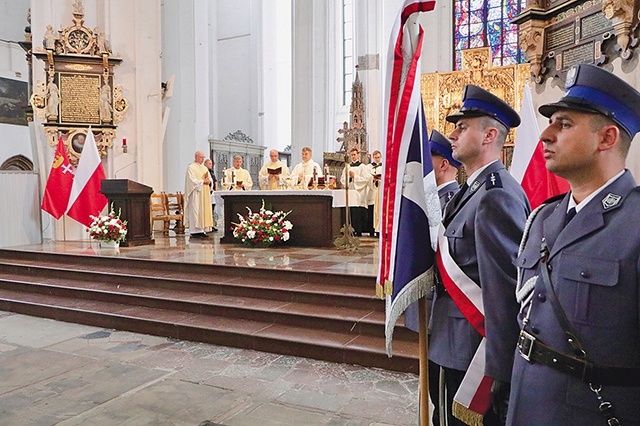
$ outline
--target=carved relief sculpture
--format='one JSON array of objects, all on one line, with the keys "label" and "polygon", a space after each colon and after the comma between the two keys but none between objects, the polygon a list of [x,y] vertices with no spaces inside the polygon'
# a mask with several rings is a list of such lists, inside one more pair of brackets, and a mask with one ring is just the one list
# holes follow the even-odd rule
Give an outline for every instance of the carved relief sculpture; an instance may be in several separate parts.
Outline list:
[{"label": "carved relief sculpture", "polygon": [[43,44],[46,50],[55,50],[55,43],[58,39],[58,37],[54,34],[53,29],[51,25],[47,25],[46,30],[43,41]]},{"label": "carved relief sculpture", "polygon": [[616,33],[617,43],[623,59],[628,59],[631,53],[629,49],[632,46],[637,46],[638,39],[633,36],[632,29],[635,4],[634,0],[604,0],[602,6],[602,10],[606,18],[612,21]]},{"label": "carved relief sculpture", "polygon": [[105,82],[102,86],[100,92],[100,103],[99,103],[100,121],[103,123],[112,121],[112,104],[111,87]]},{"label": "carved relief sculpture", "polygon": [[52,81],[50,81],[47,86],[46,99],[46,118],[54,121],[58,119],[58,113],[60,96],[58,86]]},{"label": "carved relief sculpture", "polygon": [[536,82],[542,82],[542,76],[546,71],[543,65],[544,45],[544,40],[543,36],[544,32],[544,22],[537,20],[530,20],[520,25],[519,29],[520,47],[524,53],[527,61],[531,64],[531,72]]}]

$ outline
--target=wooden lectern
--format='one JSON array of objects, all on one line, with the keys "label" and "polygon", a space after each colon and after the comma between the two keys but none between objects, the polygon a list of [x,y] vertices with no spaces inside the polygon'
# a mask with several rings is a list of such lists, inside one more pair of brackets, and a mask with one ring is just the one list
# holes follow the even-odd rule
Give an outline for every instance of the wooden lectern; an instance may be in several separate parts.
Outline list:
[{"label": "wooden lectern", "polygon": [[105,195],[109,201],[109,206],[113,205],[114,210],[117,214],[120,210],[120,216],[122,220],[126,220],[128,232],[125,240],[121,242],[121,246],[125,247],[154,244],[151,233],[150,212],[150,197],[153,192],[151,187],[126,179],[106,179],[101,181],[101,193]]}]

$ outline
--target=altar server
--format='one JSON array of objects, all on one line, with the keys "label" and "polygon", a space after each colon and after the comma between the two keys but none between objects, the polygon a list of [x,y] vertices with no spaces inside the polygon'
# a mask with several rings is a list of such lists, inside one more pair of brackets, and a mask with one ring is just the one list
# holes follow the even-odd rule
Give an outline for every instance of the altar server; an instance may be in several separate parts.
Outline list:
[{"label": "altar server", "polygon": [[[348,186],[349,189],[357,192],[358,196],[356,200],[349,200],[350,204],[350,208],[351,224],[354,229],[355,236],[361,236],[364,229],[367,210],[367,199],[370,177],[369,169],[360,161],[360,151],[356,148],[352,148],[349,152],[351,162],[343,171],[341,178],[341,183],[343,187]],[[348,178],[345,172],[348,168]]]}]

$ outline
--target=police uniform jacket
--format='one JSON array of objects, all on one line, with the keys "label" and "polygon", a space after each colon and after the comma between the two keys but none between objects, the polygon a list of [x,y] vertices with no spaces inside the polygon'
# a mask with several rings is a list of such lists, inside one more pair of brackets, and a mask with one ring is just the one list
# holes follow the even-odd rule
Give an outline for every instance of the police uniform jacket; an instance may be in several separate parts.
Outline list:
[{"label": "police uniform jacket", "polygon": [[[528,201],[522,188],[508,172],[500,161],[496,161],[485,168],[465,192],[461,189],[445,207],[444,217],[445,231],[452,257],[468,277],[481,286],[483,295],[487,338],[485,375],[506,382],[510,381],[514,352],[519,331],[517,321],[518,305],[514,296],[516,281],[516,269],[513,262],[516,258],[525,222],[530,210]],[[482,337],[469,323],[447,294],[440,291],[434,301],[429,352],[429,358],[440,366],[463,371],[467,369]]]},{"label": "police uniform jacket", "polygon": [[447,203],[460,189],[458,183],[455,181],[453,181],[438,190],[438,194],[441,208],[443,211]]},{"label": "police uniform jacket", "polygon": [[[565,220],[570,194],[543,207],[532,222],[522,252],[516,261],[522,275],[519,282],[524,283],[532,279],[535,284],[530,304],[524,305],[519,317],[520,321],[530,309],[526,331],[557,351],[571,355],[571,353],[540,277],[540,248],[543,237],[550,248],[550,281],[559,302],[585,350],[587,359],[598,364],[622,367],[640,367],[640,228],[636,222],[640,209],[640,193],[630,172],[626,172],[601,191],[565,226]],[[587,384],[576,377],[570,376],[541,363],[530,363],[516,354],[514,365],[509,406],[508,425],[590,425],[605,424],[604,417],[598,411],[599,402]],[[622,387],[603,384],[601,393],[604,399],[612,403],[616,415],[622,425],[640,425],[640,382],[637,387]]]},{"label": "police uniform jacket", "polygon": [[[418,302],[415,302],[409,305],[405,311],[405,326],[411,330],[419,333],[419,319]],[[458,182],[454,181],[439,189],[438,192],[441,209],[442,211],[449,200],[459,191],[459,187]],[[433,300],[433,291],[429,291],[426,296],[427,300]],[[431,315],[433,315],[433,310],[430,308]],[[429,319],[429,325],[433,320]]]}]

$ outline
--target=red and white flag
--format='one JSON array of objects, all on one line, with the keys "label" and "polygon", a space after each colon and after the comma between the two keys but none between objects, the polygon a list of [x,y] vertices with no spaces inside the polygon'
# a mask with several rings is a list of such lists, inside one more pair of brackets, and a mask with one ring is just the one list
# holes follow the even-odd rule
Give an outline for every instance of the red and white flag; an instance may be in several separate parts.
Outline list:
[{"label": "red and white flag", "polygon": [[74,171],[68,157],[66,148],[60,136],[54,156],[53,162],[45,188],[41,208],[57,219],[64,215],[67,210],[70,195],[74,179]]},{"label": "red and white flag", "polygon": [[78,165],[69,200],[67,215],[84,225],[88,227],[92,223],[91,215],[98,216],[108,202],[107,198],[99,192],[101,188],[101,181],[105,179],[105,174],[93,134],[90,128],[89,128],[83,150]]},{"label": "red and white flag", "polygon": [[540,133],[533,104],[530,86],[526,83],[520,114],[522,123],[517,130],[514,151],[510,171],[512,175],[522,186],[529,200],[532,210],[537,207],[550,197],[567,192],[569,188],[568,182],[562,178],[553,174],[546,169],[542,143],[539,138]]}]

